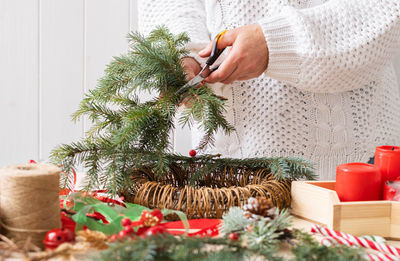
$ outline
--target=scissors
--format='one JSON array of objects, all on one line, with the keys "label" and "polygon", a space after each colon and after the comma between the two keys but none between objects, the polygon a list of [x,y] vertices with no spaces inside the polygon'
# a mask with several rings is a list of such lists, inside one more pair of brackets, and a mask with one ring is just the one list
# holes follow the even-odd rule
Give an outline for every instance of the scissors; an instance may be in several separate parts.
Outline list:
[{"label": "scissors", "polygon": [[218,43],[219,41],[222,37],[228,30],[224,30],[224,31],[218,34],[213,41],[212,49],[211,54],[205,64],[197,75],[178,90],[177,93],[180,93],[188,89],[193,86],[195,86],[205,79],[207,77],[213,72],[217,70],[219,68],[220,64],[212,68],[210,68],[213,64],[219,57],[225,49],[226,48],[220,49],[218,49]]}]

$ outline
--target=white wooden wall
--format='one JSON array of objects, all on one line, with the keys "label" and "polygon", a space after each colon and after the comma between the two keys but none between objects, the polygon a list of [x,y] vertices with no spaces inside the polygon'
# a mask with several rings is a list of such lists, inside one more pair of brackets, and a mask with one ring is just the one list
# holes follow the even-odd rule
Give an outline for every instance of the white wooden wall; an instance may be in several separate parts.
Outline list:
[{"label": "white wooden wall", "polygon": [[[0,0],[0,166],[16,163],[26,162],[30,159],[47,160],[50,151],[58,144],[71,142],[80,138],[88,126],[87,122],[72,123],[70,116],[76,109],[86,90],[95,87],[97,79],[101,77],[106,64],[111,60],[112,56],[125,52],[127,48],[126,33],[137,28],[136,0]],[[191,148],[190,135],[187,130],[177,130],[175,149],[184,154]],[[398,64],[400,69],[400,58]]]},{"label": "white wooden wall", "polygon": [[[137,0],[0,0],[0,143],[0,166],[17,163],[26,162],[30,159],[47,160],[50,151],[58,144],[71,142],[80,138],[88,126],[88,122],[82,121],[75,124],[71,120],[70,116],[76,109],[86,90],[95,87],[97,81],[102,75],[105,66],[113,56],[121,54],[127,50],[126,36],[129,31],[137,29]],[[176,144],[175,149],[184,153],[190,149],[189,133],[185,130],[179,132],[183,142]]]}]

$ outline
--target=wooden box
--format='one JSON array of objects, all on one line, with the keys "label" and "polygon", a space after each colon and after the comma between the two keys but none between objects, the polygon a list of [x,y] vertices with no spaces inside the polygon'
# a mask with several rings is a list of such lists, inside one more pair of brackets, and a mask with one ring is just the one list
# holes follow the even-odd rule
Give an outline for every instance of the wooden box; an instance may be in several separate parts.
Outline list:
[{"label": "wooden box", "polygon": [[296,216],[300,217],[336,230],[352,234],[356,236],[363,235],[378,235],[386,238],[395,239],[400,239],[400,202],[392,201],[368,201],[342,202],[341,203],[335,190],[335,181],[294,181],[292,184],[292,198],[291,213]]}]

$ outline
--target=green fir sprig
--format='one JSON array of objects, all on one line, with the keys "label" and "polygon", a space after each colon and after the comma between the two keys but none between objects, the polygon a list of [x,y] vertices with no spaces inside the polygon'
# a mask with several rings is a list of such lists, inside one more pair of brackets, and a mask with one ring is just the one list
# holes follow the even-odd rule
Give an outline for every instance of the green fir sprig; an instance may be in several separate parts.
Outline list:
[{"label": "green fir sprig", "polygon": [[[138,33],[128,35],[130,46],[128,53],[115,58],[107,67],[104,76],[100,79],[96,88],[88,92],[73,116],[74,121],[86,116],[93,123],[83,139],[69,144],[62,144],[53,150],[51,156],[54,163],[62,165],[66,173],[73,167],[82,166],[87,174],[87,189],[104,188],[114,195],[129,188],[132,182],[129,177],[133,169],[151,168],[160,176],[170,171],[171,166],[178,163],[185,169],[191,169],[192,164],[201,163],[203,167],[194,173],[191,179],[191,184],[213,171],[227,167],[269,168],[276,179],[310,179],[314,178],[311,164],[304,160],[296,158],[265,158],[231,159],[220,158],[208,155],[191,158],[171,153],[171,133],[175,126],[178,108],[184,99],[192,105],[184,109],[178,121],[180,125],[192,125],[197,120],[205,133],[200,145],[201,150],[213,144],[215,134],[219,129],[228,134],[234,129],[225,118],[224,98],[216,95],[206,86],[180,89],[187,82],[181,58],[189,53],[184,47],[189,40],[186,34],[173,35],[164,27],[158,27],[146,37]],[[138,97],[144,90],[157,94],[153,99],[141,102]],[[70,179],[66,175],[62,183],[70,188]]]},{"label": "green fir sprig", "polygon": [[[344,246],[336,246],[330,247],[322,246],[309,234],[299,230],[288,230],[291,223],[291,218],[287,211],[277,211],[277,216],[274,220],[263,219],[255,221],[243,220],[244,211],[236,207],[231,209],[223,218],[223,235],[218,238],[197,238],[182,236],[174,236],[166,234],[161,234],[150,236],[146,238],[136,238],[130,241],[121,241],[111,244],[110,248],[100,253],[96,260],[158,260],[271,260],[314,261],[349,260],[354,261],[359,260],[363,260],[363,251],[359,248],[352,248]],[[287,242],[292,256],[280,252],[283,242]],[[226,236],[234,231],[240,235],[238,241],[233,241]],[[290,238],[285,238],[283,231],[290,231]]]}]

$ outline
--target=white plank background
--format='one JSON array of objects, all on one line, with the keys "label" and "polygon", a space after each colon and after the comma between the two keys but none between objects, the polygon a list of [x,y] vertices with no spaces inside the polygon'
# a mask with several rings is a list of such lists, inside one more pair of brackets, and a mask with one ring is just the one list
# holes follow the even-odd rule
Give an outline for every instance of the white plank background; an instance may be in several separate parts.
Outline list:
[{"label": "white plank background", "polygon": [[[0,0],[0,116],[1,120],[0,137],[0,167],[5,165],[26,162],[30,159],[46,161],[51,150],[60,143],[67,143],[80,138],[88,127],[89,123],[84,120],[75,124],[71,120],[70,116],[76,109],[85,91],[95,87],[98,79],[102,76],[106,64],[115,56],[127,51],[128,46],[126,36],[130,30],[137,30],[137,4],[135,0]],[[176,150],[186,154],[190,148],[190,133],[186,130],[176,130],[184,140],[175,145]]]},{"label": "white plank background", "polygon": [[[76,109],[85,91],[96,86],[97,80],[101,77],[106,64],[115,56],[127,51],[126,35],[129,31],[137,29],[137,9],[136,0],[0,0],[0,159],[0,166],[17,163],[26,162],[30,159],[47,160],[49,153],[56,145],[79,139],[88,127],[88,122],[72,123],[70,116]],[[191,146],[189,130],[179,130],[175,132],[175,137],[179,137],[175,142],[175,150],[186,155]],[[397,65],[400,69],[400,61],[398,57]]]}]

